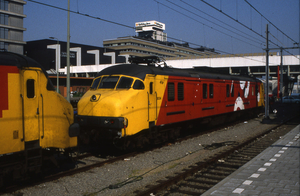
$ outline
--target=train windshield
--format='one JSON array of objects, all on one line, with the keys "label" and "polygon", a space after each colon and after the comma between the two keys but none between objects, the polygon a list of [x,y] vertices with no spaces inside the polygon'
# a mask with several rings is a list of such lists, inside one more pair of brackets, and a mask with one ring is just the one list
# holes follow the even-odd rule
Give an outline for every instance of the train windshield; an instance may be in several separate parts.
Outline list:
[{"label": "train windshield", "polygon": [[[132,83],[133,84],[133,89],[139,89],[137,90],[144,89],[144,85],[142,81],[138,80],[133,81],[135,80],[134,79],[129,77],[111,76],[103,76],[101,77],[95,78],[91,86],[91,89],[114,89],[116,86],[116,89],[129,89],[132,87]],[[133,83],[134,82],[134,85]]]},{"label": "train windshield", "polygon": [[119,79],[119,76],[103,76],[103,77],[100,83],[98,88],[101,89],[114,89]]},{"label": "train windshield", "polygon": [[94,79],[94,80],[92,84],[91,89],[97,89],[98,86],[101,79],[101,77]]},{"label": "train windshield", "polygon": [[132,78],[125,77],[121,77],[121,78],[117,86],[117,89],[130,89],[132,84],[133,80]]}]

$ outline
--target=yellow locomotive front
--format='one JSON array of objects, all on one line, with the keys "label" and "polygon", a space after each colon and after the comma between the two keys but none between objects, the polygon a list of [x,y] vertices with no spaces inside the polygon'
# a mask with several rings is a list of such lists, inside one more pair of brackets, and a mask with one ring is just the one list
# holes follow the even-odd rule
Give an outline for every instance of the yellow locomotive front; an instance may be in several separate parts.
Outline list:
[{"label": "yellow locomotive front", "polygon": [[135,134],[139,131],[147,128],[147,123],[143,121],[139,121],[139,119],[147,119],[148,112],[147,105],[147,92],[145,92],[145,86],[143,81],[139,78],[118,74],[114,75],[102,75],[95,78],[90,89],[81,99],[78,103],[78,114],[77,118],[79,125],[80,123],[82,141],[85,143],[101,142],[114,143],[119,139]]}]

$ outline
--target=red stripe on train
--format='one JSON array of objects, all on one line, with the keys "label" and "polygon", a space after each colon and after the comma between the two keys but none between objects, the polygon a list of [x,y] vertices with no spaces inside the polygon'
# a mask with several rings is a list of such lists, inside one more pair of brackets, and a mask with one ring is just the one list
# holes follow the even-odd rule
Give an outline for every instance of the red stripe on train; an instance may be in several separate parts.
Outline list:
[{"label": "red stripe on train", "polygon": [[2,118],[2,111],[4,110],[8,110],[8,77],[8,73],[19,73],[19,69],[15,66],[5,66],[1,65],[0,68],[0,118]]}]

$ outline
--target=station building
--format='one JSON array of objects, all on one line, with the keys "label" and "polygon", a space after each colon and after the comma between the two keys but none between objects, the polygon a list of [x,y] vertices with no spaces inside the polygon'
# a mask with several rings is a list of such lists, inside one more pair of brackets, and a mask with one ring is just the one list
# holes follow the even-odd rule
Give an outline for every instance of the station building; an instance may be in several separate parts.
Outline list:
[{"label": "station building", "polygon": [[[265,76],[266,68],[266,53],[239,54],[227,55],[216,53],[213,48],[208,48],[202,47],[196,48],[192,48],[186,43],[167,42],[167,35],[163,32],[165,29],[165,25],[157,21],[146,21],[135,23],[137,36],[122,37],[103,41],[103,47],[90,46],[81,44],[70,43],[70,58],[71,64],[70,68],[71,82],[71,86],[73,86],[72,81],[78,81],[76,83],[89,86],[92,80],[98,72],[107,67],[121,63],[128,63],[128,59],[130,55],[137,56],[144,56],[155,55],[163,58],[168,66],[176,68],[200,68],[204,69],[213,68],[219,72],[237,75],[252,75],[260,78]],[[56,83],[55,81],[57,70],[60,74],[60,78],[64,78],[67,73],[66,62],[66,42],[52,39],[29,41],[25,48],[25,55],[37,60],[48,72],[53,79],[54,86]],[[300,75],[300,56],[284,55],[282,58],[282,64],[283,76],[287,82]],[[280,72],[281,57],[278,53],[273,52],[269,54],[269,72],[271,77],[277,78]],[[71,90],[78,91],[76,86]],[[60,85],[64,84],[64,79]]]},{"label": "station building", "polygon": [[[126,59],[119,54],[119,52],[112,49],[108,49],[101,47],[87,45],[74,43],[70,43],[70,63],[71,71],[70,75],[71,85],[71,91],[76,92],[75,97],[76,95],[80,96],[86,92],[91,84],[93,79],[98,72],[98,71],[87,70],[83,71],[74,71],[73,68],[77,70],[77,69],[84,68],[91,65],[95,66],[96,65],[100,66],[105,65],[112,65],[118,63],[125,63]],[[46,70],[48,74],[50,79],[56,88],[57,80],[57,72],[59,75],[59,90],[62,95],[66,97],[66,82],[67,52],[67,44],[66,42],[53,39],[41,39],[43,40],[28,41],[24,48],[24,54],[29,57],[37,61]]]},{"label": "station building", "polygon": [[188,43],[183,43],[171,42],[167,41],[167,34],[163,32],[165,29],[165,24],[157,21],[145,21],[135,23],[135,27],[137,35],[135,36],[120,37],[115,39],[104,40],[102,45],[106,48],[118,50],[120,51],[120,54],[130,56],[128,55],[137,56],[148,56],[153,55],[165,58],[175,57],[180,58],[189,58],[202,57],[214,54],[219,54],[212,48],[201,47],[197,48],[191,48]]}]

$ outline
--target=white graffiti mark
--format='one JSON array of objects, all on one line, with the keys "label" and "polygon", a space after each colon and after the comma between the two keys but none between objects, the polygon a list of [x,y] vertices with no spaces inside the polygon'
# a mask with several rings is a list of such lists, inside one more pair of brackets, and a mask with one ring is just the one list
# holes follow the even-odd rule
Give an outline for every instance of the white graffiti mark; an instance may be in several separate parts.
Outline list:
[{"label": "white graffiti mark", "polygon": [[245,84],[247,84],[246,89],[245,87],[244,97],[247,98],[249,94],[250,82],[249,81]]},{"label": "white graffiti mark", "polygon": [[246,81],[240,81],[240,86],[242,90],[246,87],[245,86]]},{"label": "white graffiti mark", "polygon": [[237,97],[237,98],[234,105],[234,111],[240,110],[244,110],[244,106],[243,101],[241,97]]}]

